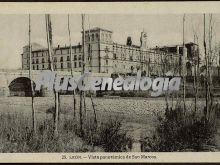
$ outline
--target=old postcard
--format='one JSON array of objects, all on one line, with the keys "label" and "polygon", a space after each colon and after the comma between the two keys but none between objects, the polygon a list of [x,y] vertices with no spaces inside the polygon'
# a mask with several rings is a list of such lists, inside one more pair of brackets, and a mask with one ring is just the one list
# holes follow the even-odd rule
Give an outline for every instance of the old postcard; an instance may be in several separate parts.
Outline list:
[{"label": "old postcard", "polygon": [[220,23],[220,2],[184,2],[174,3],[170,2],[106,3],[41,3],[0,3],[0,115],[0,162],[165,162],[220,162],[220,156]]}]

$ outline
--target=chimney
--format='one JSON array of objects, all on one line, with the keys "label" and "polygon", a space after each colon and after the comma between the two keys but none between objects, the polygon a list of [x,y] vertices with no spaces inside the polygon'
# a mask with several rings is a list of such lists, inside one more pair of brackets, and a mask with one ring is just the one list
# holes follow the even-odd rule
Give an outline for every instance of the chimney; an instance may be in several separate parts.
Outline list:
[{"label": "chimney", "polygon": [[127,41],[126,45],[128,46],[132,46],[132,40],[130,36],[127,37]]}]

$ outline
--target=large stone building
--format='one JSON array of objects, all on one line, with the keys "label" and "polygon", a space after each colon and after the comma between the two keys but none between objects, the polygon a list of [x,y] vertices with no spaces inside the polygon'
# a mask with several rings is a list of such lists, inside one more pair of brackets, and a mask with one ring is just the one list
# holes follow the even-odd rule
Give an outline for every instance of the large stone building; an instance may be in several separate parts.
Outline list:
[{"label": "large stone building", "polygon": [[[48,49],[36,43],[33,43],[32,46],[32,69],[35,70],[44,70],[49,69],[50,64],[49,63]],[[64,71],[70,71],[70,52],[69,47],[61,47],[59,46],[55,48],[54,49],[53,59],[54,63],[54,68],[55,70]],[[73,55],[73,66],[75,71],[80,71],[81,69],[82,50],[82,46],[80,44],[76,46],[74,46],[72,47]],[[23,47],[22,60],[22,69],[27,70],[25,69],[29,69],[29,47],[28,45]]]},{"label": "large stone building", "polygon": [[[175,47],[177,51],[170,51],[166,49],[160,48],[156,48],[152,49],[148,48],[147,41],[148,40],[146,32],[142,31],[140,38],[140,46],[134,45],[133,46],[131,37],[127,38],[127,44],[120,44],[112,41],[112,37],[113,33],[112,31],[100,28],[99,27],[88,30],[85,31],[85,45],[86,65],[86,69],[96,73],[106,73],[110,74],[114,73],[121,74],[135,73],[137,70],[141,70],[143,74],[151,76],[156,75],[160,75],[164,74],[169,71],[177,75],[179,69],[180,57],[182,54],[181,50],[177,44]],[[55,70],[62,71],[70,71],[71,67],[70,58],[70,47],[66,46],[63,47],[58,45],[58,46],[53,48],[53,56],[54,66]],[[33,70],[40,70],[49,69],[49,62],[48,49],[36,43],[32,43],[32,64]],[[77,72],[82,70],[83,50],[82,46],[80,43],[77,45],[72,47],[72,66],[73,70]],[[29,46],[23,47],[22,60],[22,69],[29,69]]]}]

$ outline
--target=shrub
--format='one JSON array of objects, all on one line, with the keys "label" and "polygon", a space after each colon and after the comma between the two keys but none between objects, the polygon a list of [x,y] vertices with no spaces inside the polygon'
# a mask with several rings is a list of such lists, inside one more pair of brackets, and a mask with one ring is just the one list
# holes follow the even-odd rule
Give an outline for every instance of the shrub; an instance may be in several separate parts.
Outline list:
[{"label": "shrub", "polygon": [[131,148],[133,140],[131,137],[127,136],[127,132],[123,130],[122,129],[122,121],[118,119],[111,119],[111,118],[107,121],[103,122],[103,120],[96,128],[95,123],[91,122],[89,127],[87,126],[85,138],[89,143],[96,146],[100,146],[107,152],[119,152],[126,151]]},{"label": "shrub", "polygon": [[216,133],[215,120],[216,115],[215,114],[216,111],[219,111],[219,106],[215,106],[213,113],[214,113],[213,118],[209,120],[206,120],[203,115],[202,117],[188,112],[185,116],[183,112],[183,108],[180,106],[173,110],[172,109],[166,110],[165,117],[158,116],[159,123],[153,136],[151,137],[145,137],[141,142],[142,150],[146,152],[152,151],[150,152],[161,152],[184,151],[207,151],[207,146],[211,146],[215,143],[213,138],[215,133]]}]

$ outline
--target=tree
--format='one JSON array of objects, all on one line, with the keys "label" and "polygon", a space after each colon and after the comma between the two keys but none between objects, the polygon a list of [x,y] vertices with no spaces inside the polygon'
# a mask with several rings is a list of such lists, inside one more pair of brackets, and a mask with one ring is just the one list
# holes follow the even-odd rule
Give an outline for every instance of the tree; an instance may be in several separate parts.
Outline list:
[{"label": "tree", "polygon": [[[52,27],[50,17],[50,15],[48,14],[45,15],[46,22],[46,26],[47,40],[48,47],[49,61],[51,71],[54,71],[53,60],[52,56],[53,52],[52,45]],[[55,104],[54,121],[54,136],[57,137],[58,135],[58,126],[59,110],[59,97],[58,92],[54,90],[55,100]]]},{"label": "tree", "polygon": [[32,110],[32,123],[33,131],[36,135],[36,119],[35,115],[34,102],[34,91],[32,77],[31,70],[32,72],[32,54],[31,39],[31,16],[29,13],[29,76],[31,87],[31,96],[32,100],[31,104]]},{"label": "tree", "polygon": [[[71,74],[72,78],[73,76],[73,62],[72,64],[73,58],[72,52],[71,37],[70,24],[69,13],[68,16],[68,29],[69,39],[70,53],[70,60]],[[75,90],[73,90],[73,96],[74,108],[73,106],[74,112],[74,119],[76,116],[76,103]]]}]

